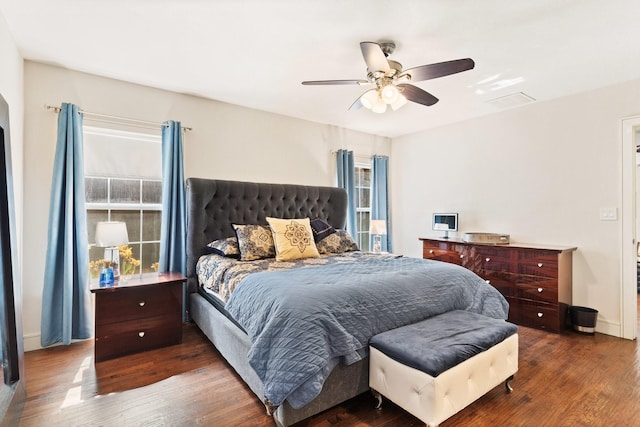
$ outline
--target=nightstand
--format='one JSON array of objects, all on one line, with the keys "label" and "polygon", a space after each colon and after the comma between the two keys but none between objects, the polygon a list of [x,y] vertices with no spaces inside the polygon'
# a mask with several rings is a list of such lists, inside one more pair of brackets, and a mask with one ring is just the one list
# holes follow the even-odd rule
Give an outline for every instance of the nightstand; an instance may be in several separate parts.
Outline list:
[{"label": "nightstand", "polygon": [[97,362],[129,354],[181,343],[182,339],[182,288],[186,279],[181,273],[150,273],[130,277],[110,285],[100,285],[97,280],[91,282],[90,291],[95,294],[95,361]]}]

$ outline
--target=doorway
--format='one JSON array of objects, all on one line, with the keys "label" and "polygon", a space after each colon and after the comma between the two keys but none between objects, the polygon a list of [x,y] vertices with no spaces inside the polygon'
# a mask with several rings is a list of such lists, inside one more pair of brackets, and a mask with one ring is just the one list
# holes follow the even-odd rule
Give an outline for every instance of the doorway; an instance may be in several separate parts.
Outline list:
[{"label": "doorway", "polygon": [[637,204],[638,198],[636,194],[637,189],[636,178],[638,169],[636,158],[637,146],[640,142],[637,135],[640,128],[640,116],[635,116],[622,120],[622,191],[621,198],[622,202],[621,259],[621,270],[622,284],[620,292],[621,331],[621,338],[636,339],[638,326],[638,253],[636,233]]}]

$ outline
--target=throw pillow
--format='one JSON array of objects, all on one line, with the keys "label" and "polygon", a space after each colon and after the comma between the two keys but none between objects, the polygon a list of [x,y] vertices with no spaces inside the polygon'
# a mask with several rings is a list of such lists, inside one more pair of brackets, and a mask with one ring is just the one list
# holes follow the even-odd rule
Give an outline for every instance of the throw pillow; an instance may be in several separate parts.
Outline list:
[{"label": "throw pillow", "polygon": [[331,234],[335,233],[337,231],[333,227],[324,220],[320,218],[314,218],[316,219],[310,220],[310,224],[313,232],[314,237],[314,241],[317,243]]},{"label": "throw pillow", "polygon": [[271,230],[268,226],[258,225],[244,225],[232,224],[236,234],[241,260],[246,261],[255,260],[263,258],[270,258],[275,256],[275,248]]},{"label": "throw pillow", "polygon": [[357,245],[353,239],[346,230],[337,229],[336,232],[328,236],[316,244],[319,254],[333,254],[359,250]]},{"label": "throw pillow", "polygon": [[227,237],[229,238],[219,239],[214,241],[208,244],[207,247],[211,252],[223,256],[233,258],[240,258],[240,252],[237,237]]},{"label": "throw pillow", "polygon": [[277,261],[285,261],[303,258],[314,258],[319,256],[314,240],[309,218],[301,219],[280,219],[267,217],[267,221],[271,228],[275,245]]}]

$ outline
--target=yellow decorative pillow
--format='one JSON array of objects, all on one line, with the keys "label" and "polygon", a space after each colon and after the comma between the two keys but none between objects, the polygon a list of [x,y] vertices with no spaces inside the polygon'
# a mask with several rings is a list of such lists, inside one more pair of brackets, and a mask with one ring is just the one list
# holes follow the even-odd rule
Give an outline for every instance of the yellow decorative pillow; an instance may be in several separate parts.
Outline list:
[{"label": "yellow decorative pillow", "polygon": [[303,258],[311,258],[320,257],[315,244],[309,218],[301,219],[281,219],[266,217],[267,221],[271,228],[276,251],[276,261],[285,261]]}]

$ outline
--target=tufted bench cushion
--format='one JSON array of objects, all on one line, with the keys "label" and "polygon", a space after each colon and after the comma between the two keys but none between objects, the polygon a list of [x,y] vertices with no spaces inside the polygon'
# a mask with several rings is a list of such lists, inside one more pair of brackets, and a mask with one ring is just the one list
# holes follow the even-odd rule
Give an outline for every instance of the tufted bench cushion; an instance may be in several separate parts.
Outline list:
[{"label": "tufted bench cushion", "polygon": [[370,387],[381,403],[381,395],[391,400],[430,426],[435,426],[459,411],[506,379],[507,390],[511,390],[509,383],[518,368],[518,342],[517,327],[509,322],[463,311],[452,311],[425,320],[421,322],[382,333],[370,339]]},{"label": "tufted bench cushion", "polygon": [[391,358],[403,364],[427,373],[434,377],[483,351],[487,350],[517,332],[517,326],[505,321],[462,310],[456,310],[441,314],[417,323],[385,332],[375,336],[370,341],[370,346],[376,348]]}]

